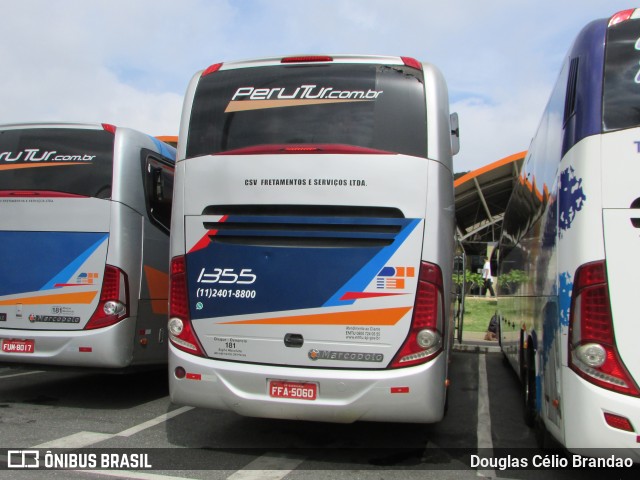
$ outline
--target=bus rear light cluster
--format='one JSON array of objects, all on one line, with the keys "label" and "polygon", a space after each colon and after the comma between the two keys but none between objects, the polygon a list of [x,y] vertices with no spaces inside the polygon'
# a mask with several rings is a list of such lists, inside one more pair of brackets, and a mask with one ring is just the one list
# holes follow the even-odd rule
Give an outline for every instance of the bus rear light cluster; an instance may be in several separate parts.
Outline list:
[{"label": "bus rear light cluster", "polygon": [[443,350],[443,284],[442,273],[439,267],[426,261],[421,263],[418,287],[412,320],[409,333],[403,345],[391,364],[391,368],[407,367],[424,363],[432,359]]},{"label": "bus rear light cluster", "polygon": [[602,388],[631,396],[640,396],[640,391],[629,374],[620,358],[616,347],[606,273],[606,265],[603,260],[582,265],[576,272],[572,300],[569,329],[569,364],[571,369],[584,379]]},{"label": "bus rear light cluster", "polygon": [[184,256],[178,256],[171,259],[170,282],[169,315],[168,331],[170,340],[175,347],[188,353],[199,356],[204,356],[203,350],[192,328],[189,312],[187,289],[186,264]]},{"label": "bus rear light cluster", "polygon": [[121,269],[106,264],[98,306],[85,327],[86,330],[106,327],[114,324],[129,316],[129,295],[128,280],[126,275]]}]

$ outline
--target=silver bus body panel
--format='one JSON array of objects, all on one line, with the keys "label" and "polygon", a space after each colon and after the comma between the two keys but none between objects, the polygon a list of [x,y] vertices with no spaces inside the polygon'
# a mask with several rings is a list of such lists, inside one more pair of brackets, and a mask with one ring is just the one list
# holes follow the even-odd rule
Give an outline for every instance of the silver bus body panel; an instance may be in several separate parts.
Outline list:
[{"label": "silver bus body panel", "polygon": [[46,331],[29,331],[10,329],[0,329],[0,337],[8,339],[21,339],[28,338],[34,340],[36,348],[35,352],[30,354],[10,354],[0,351],[0,362],[67,367],[96,368],[123,368],[131,366],[133,361],[133,339],[136,327],[136,319],[131,316],[115,324],[101,329],[65,331],[50,330]]},{"label": "silver bus body panel", "polygon": [[[441,355],[427,364],[403,369],[362,371],[350,370],[305,369],[281,366],[260,365],[211,360],[186,354],[170,346],[169,369],[172,373],[177,366],[187,369],[187,378],[179,381],[170,373],[170,394],[173,403],[232,411],[244,416],[344,423],[363,421],[419,423],[432,423],[440,421],[444,414],[445,388],[433,388],[445,378],[447,367],[447,355]],[[295,382],[318,382],[318,400],[277,399],[269,396],[268,381],[274,379]]]}]

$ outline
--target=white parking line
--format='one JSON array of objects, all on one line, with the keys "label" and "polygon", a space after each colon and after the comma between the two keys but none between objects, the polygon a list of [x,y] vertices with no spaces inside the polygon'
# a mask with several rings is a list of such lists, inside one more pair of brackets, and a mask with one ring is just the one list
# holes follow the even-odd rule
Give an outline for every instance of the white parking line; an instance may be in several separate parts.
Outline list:
[{"label": "white parking line", "polygon": [[118,478],[138,480],[196,480],[186,477],[179,477],[146,472],[130,471],[106,470],[75,470],[78,472],[93,474],[102,476],[106,476]]},{"label": "white parking line", "polygon": [[115,434],[82,431],[37,445],[32,447],[33,449],[46,448],[85,448],[97,443],[119,436],[128,437],[147,429],[165,422],[168,420],[193,409],[195,407],[182,407],[172,411]]},{"label": "white parking line", "polygon": [[42,373],[46,373],[43,371],[30,371],[26,372],[19,373],[4,375],[0,375],[0,380],[3,379],[28,375]]},{"label": "white parking line", "polygon": [[146,429],[160,424],[183,413],[185,413],[195,408],[186,406],[177,409],[135,426],[125,430],[115,435],[120,436],[128,437],[140,432]]},{"label": "white parking line", "polygon": [[[484,458],[485,454],[493,450],[493,446],[491,430],[491,422],[489,398],[488,383],[486,364],[486,355],[481,353],[478,357],[478,401],[477,424],[477,441],[478,455]],[[485,469],[483,470],[477,470],[477,476],[482,477],[496,478],[496,472],[492,469]]]},{"label": "white parking line", "polygon": [[290,458],[285,455],[280,455],[273,453],[268,453],[257,458],[248,464],[241,470],[237,471],[228,477],[227,480],[280,480],[297,468],[306,458]]}]

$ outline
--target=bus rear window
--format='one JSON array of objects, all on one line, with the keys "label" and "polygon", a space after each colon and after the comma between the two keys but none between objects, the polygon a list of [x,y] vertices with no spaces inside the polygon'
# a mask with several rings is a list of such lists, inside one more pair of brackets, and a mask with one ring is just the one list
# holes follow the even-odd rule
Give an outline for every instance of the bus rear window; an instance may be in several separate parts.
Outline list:
[{"label": "bus rear window", "polygon": [[640,125],[640,20],[628,20],[609,27],[607,35],[604,77],[603,108],[603,130],[608,131],[633,127]]},{"label": "bus rear window", "polygon": [[68,128],[35,128],[31,129],[14,129],[0,130],[0,190],[53,191],[85,196],[108,198],[111,194],[114,134],[100,130],[88,130]]},{"label": "bus rear window", "polygon": [[422,72],[406,66],[365,64],[323,64],[319,65],[254,67],[219,71],[201,78],[195,93],[190,121],[186,157],[192,157],[262,145],[337,144],[368,148],[426,158],[427,147],[426,128],[426,108]]}]

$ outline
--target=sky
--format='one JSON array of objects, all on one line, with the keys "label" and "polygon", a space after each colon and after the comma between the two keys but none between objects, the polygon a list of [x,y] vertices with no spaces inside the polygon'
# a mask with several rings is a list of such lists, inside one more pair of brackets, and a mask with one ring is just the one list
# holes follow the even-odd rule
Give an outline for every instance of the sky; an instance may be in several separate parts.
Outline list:
[{"label": "sky", "polygon": [[183,98],[189,81],[196,72],[218,62],[295,54],[338,53],[410,56],[436,65],[443,73],[448,84],[451,109],[460,115],[461,151],[454,159],[455,172],[473,170],[528,148],[564,58],[576,35],[589,22],[637,5],[619,0],[180,0],[2,0],[3,25],[0,34],[0,124],[46,121],[110,123],[143,131],[152,135],[178,135]]}]

